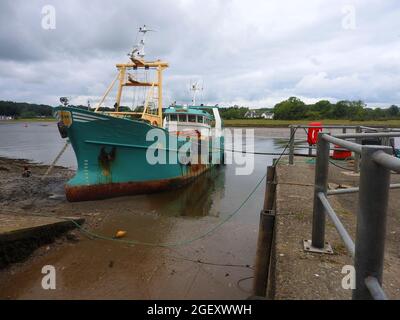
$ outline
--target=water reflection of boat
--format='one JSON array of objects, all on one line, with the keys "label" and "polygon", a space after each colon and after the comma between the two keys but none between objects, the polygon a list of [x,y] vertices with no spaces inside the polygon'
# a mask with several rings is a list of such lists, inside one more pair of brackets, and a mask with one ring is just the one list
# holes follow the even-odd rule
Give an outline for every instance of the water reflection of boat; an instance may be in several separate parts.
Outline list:
[{"label": "water reflection of boat", "polygon": [[[177,200],[173,202],[168,210],[180,216],[197,217],[211,215],[213,215],[212,206],[219,208],[219,202],[224,193],[225,177],[225,170],[219,170],[211,169],[187,187],[178,191]],[[215,216],[219,214],[216,212]]]},{"label": "water reflection of boat", "polygon": [[168,216],[200,217],[205,216],[218,216],[220,207],[219,203],[224,196],[225,190],[225,177],[226,171],[223,169],[216,169],[212,168],[199,177],[190,184],[183,188],[146,196],[146,201],[138,201],[146,204],[140,209],[149,212],[156,212],[161,215]]}]

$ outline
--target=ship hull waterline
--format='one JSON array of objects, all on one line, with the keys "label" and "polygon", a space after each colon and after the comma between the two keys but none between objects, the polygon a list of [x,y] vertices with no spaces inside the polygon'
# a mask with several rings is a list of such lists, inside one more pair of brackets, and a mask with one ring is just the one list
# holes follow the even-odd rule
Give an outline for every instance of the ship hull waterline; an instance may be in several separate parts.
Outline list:
[{"label": "ship hull waterline", "polygon": [[176,189],[184,186],[191,182],[200,175],[209,170],[206,166],[202,166],[202,168],[193,175],[176,178],[156,180],[148,181],[100,184],[85,186],[75,186],[65,185],[65,191],[67,200],[71,202],[87,201],[100,200],[109,198],[133,195],[154,193]]}]

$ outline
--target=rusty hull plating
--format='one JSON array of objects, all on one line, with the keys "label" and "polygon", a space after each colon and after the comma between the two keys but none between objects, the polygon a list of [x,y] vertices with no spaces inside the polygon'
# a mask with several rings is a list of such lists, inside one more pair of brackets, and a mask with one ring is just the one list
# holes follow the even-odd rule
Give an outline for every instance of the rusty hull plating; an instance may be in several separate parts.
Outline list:
[{"label": "rusty hull plating", "polygon": [[175,189],[183,186],[193,181],[197,177],[207,171],[210,167],[209,165],[201,164],[193,164],[188,166],[189,170],[187,175],[175,178],[146,181],[115,183],[106,183],[94,185],[84,185],[76,186],[66,185],[65,189],[67,200],[71,202],[86,201],[100,200],[108,198],[133,195],[151,193]]}]

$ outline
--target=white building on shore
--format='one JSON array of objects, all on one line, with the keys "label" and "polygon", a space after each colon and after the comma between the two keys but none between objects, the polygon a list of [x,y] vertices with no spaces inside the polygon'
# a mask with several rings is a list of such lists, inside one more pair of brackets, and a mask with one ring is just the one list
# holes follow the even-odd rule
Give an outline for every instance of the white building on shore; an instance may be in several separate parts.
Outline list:
[{"label": "white building on shore", "polygon": [[266,119],[272,120],[274,118],[274,114],[273,113],[269,113],[265,112],[261,114],[261,118]]},{"label": "white building on shore", "polygon": [[3,120],[12,120],[15,118],[11,116],[0,115],[0,121]]}]

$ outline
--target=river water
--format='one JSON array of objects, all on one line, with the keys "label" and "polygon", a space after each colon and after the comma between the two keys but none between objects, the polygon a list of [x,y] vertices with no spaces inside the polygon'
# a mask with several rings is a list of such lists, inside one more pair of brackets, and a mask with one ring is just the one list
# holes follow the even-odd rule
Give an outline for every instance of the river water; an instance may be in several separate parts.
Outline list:
[{"label": "river water", "polygon": [[[153,243],[180,243],[181,245],[164,248],[129,244],[122,245],[113,241],[83,239],[77,243],[62,246],[35,260],[15,274],[1,289],[0,298],[75,298],[178,299],[195,298],[242,299],[250,295],[257,240],[259,216],[263,203],[265,187],[264,181],[237,214],[205,237],[201,237],[223,221],[236,210],[251,192],[275,157],[257,155],[254,159],[254,171],[249,175],[237,175],[235,163],[221,167],[200,177],[193,183],[182,189],[156,194],[127,197],[71,205],[70,209],[81,209],[110,211],[108,215],[94,231],[100,234],[112,236],[115,230],[127,230],[129,239]],[[66,142],[60,138],[55,122],[43,123],[0,123],[0,156],[29,159],[33,161],[50,164]],[[281,152],[290,130],[282,128],[255,128],[254,151],[265,152]],[[49,291],[41,288],[41,267],[47,264],[54,265],[58,271],[58,289]],[[72,168],[77,167],[73,151],[70,146],[57,164]],[[206,263],[195,263],[199,260]]]}]

